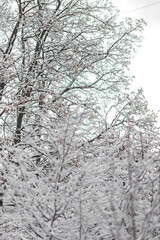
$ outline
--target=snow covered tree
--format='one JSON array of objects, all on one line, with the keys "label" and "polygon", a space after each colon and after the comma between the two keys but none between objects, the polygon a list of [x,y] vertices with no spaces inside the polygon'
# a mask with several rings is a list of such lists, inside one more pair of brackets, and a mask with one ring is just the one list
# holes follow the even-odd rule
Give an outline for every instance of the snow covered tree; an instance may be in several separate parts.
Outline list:
[{"label": "snow covered tree", "polygon": [[[123,22],[118,21],[118,11],[109,0],[87,0],[27,0],[2,0],[0,10],[1,25],[0,30],[1,37],[0,46],[0,122],[1,129],[0,140],[0,165],[1,173],[0,184],[1,212],[0,233],[1,239],[69,239],[109,239],[158,239],[158,211],[159,191],[158,186],[159,136],[155,125],[155,115],[147,109],[146,102],[141,92],[128,94],[128,89],[131,78],[125,72],[129,65],[134,52],[141,41],[140,35],[144,25],[143,20],[134,21],[127,19]],[[113,108],[117,111],[112,121],[108,116]]]}]

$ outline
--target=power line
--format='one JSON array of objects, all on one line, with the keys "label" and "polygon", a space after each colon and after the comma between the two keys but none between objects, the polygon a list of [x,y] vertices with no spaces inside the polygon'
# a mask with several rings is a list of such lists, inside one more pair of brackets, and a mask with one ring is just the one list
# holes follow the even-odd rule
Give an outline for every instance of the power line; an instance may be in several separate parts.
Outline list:
[{"label": "power line", "polygon": [[127,12],[125,13],[129,13],[133,12],[146,8],[160,3],[160,1],[159,1],[152,3],[138,8],[137,8]]}]

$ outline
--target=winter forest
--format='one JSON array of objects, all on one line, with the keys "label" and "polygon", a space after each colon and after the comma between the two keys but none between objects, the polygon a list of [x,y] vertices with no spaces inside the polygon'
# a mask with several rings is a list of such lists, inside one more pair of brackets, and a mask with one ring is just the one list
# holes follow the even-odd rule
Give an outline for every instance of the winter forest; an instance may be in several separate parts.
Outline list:
[{"label": "winter forest", "polygon": [[146,24],[142,19],[134,20],[127,18],[123,21],[118,18],[119,11],[110,0],[0,0],[0,7],[0,240],[7,240],[148,240],[158,240],[160,233],[160,134],[156,123],[157,117],[155,113],[149,109],[141,88],[135,93],[130,88],[133,77],[129,75],[129,65],[143,39],[143,30]]}]

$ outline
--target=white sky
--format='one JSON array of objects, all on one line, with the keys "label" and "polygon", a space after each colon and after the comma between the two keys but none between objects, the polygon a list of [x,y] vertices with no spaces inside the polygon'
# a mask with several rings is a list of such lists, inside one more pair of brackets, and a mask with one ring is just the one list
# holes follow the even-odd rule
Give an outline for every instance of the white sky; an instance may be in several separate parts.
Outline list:
[{"label": "white sky", "polygon": [[160,2],[154,5],[146,7],[140,10],[131,11],[133,10],[153,3],[158,2],[158,0],[112,0],[116,6],[118,6],[121,11],[121,16],[124,17],[129,16],[133,18],[142,18],[146,21],[148,25],[142,34],[145,39],[143,40],[141,49],[139,48],[131,65],[130,70],[131,74],[135,76],[133,85],[134,89],[137,88],[142,87],[144,91],[144,94],[149,103],[149,107],[157,112],[160,108]]}]

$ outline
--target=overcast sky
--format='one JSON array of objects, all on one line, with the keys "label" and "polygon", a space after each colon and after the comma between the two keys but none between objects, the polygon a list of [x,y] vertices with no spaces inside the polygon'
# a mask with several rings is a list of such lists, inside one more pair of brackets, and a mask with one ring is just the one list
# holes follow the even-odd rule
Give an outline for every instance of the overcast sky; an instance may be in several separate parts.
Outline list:
[{"label": "overcast sky", "polygon": [[[129,16],[135,18],[142,18],[146,21],[148,25],[143,33],[144,39],[142,43],[142,47],[138,49],[138,51],[134,59],[130,68],[131,74],[135,76],[135,79],[133,85],[134,88],[142,87],[144,91],[144,94],[149,103],[149,107],[157,112],[160,108],[160,1],[154,0],[113,0],[114,4],[118,6],[121,11],[121,17]],[[157,3],[151,6],[145,7],[144,6],[148,5],[153,3]],[[142,7],[144,8],[137,10]]]}]

